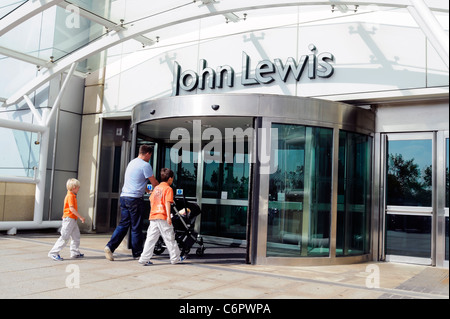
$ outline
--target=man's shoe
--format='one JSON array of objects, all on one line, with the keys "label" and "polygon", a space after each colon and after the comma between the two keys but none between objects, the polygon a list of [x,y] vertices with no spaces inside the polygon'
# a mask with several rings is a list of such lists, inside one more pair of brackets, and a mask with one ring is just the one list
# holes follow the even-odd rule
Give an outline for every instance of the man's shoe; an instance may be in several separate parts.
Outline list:
[{"label": "man's shoe", "polygon": [[84,254],[80,253],[78,254],[70,257],[73,258],[83,258],[84,256]]},{"label": "man's shoe", "polygon": [[143,263],[145,262],[139,262],[140,264],[144,266],[149,266],[154,264],[150,261],[146,261],[148,262]]},{"label": "man's shoe", "polygon": [[106,259],[111,260],[109,261],[114,261],[113,253],[112,252],[108,246],[105,246],[104,250]]}]

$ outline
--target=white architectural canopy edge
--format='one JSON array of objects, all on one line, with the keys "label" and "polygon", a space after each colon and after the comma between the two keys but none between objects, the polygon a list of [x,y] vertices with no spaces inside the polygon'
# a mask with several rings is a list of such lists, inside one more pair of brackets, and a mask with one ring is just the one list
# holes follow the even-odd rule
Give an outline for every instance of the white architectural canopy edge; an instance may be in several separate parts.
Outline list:
[{"label": "white architectural canopy edge", "polygon": [[[229,0],[225,2],[210,2],[200,6],[194,6],[177,10],[168,11],[152,17],[152,20],[144,19],[136,22],[127,29],[120,29],[109,33],[101,38],[70,54],[64,58],[54,63],[53,67],[42,72],[41,75],[31,81],[17,92],[7,99],[3,106],[16,104],[23,96],[29,94],[58,74],[65,71],[72,64],[83,60],[93,55],[125,41],[132,39],[147,33],[186,22],[217,15],[223,15],[229,13],[250,10],[280,7],[306,5],[330,5],[334,4],[345,5],[374,5],[388,7],[408,8],[412,7],[418,11],[416,7],[421,4],[413,0],[398,0],[394,1],[372,0],[348,1],[319,0],[315,1],[299,0],[286,0],[279,2],[271,0],[248,0],[244,2],[240,0]],[[443,41],[440,36],[430,43],[437,46],[445,48],[445,44],[439,44]],[[39,0],[45,2],[47,6],[58,4],[64,0]],[[422,30],[428,23],[432,23],[431,19],[422,19],[419,26]],[[432,10],[448,11],[448,5],[442,2],[442,6],[434,8]],[[424,34],[436,32],[436,24],[427,31],[424,29]],[[447,46],[447,59],[444,61],[448,67],[448,43]],[[34,12],[40,12],[44,5],[41,5],[40,11],[36,8]],[[432,15],[429,8],[425,5],[426,10]],[[445,50],[441,58],[445,60]],[[440,55],[443,51],[436,48]],[[0,25],[0,33],[2,30],[2,25]],[[422,5],[419,10],[423,10]],[[34,3],[37,1],[30,1]]]},{"label": "white architectural canopy edge", "polygon": [[25,3],[9,14],[0,20],[0,36],[1,36],[14,28],[25,21],[43,11],[53,6],[58,4],[64,0],[30,0]]},{"label": "white architectural canopy edge", "polygon": [[411,0],[412,6],[407,6],[408,10],[422,30],[445,64],[448,70],[449,68],[449,40],[448,36],[439,23],[435,17],[425,4],[423,0]]},{"label": "white architectural canopy edge", "polygon": [[36,65],[36,66],[48,68],[52,66],[50,61],[46,61],[40,58],[29,55],[18,51],[7,48],[0,46],[0,54],[6,56],[29,63]]}]

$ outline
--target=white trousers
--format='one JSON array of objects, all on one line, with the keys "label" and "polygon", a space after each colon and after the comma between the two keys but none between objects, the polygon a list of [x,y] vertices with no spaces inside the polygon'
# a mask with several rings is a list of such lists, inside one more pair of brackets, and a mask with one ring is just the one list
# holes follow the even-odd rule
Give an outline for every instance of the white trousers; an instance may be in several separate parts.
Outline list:
[{"label": "white trousers", "polygon": [[139,260],[140,263],[144,263],[148,261],[152,258],[155,245],[161,235],[165,243],[169,253],[171,263],[173,264],[177,263],[180,257],[180,251],[177,244],[174,231],[173,226],[168,224],[166,220],[159,219],[157,220],[150,220],[150,224],[147,231],[147,235],[143,251]]},{"label": "white trousers", "polygon": [[53,247],[47,255],[59,255],[60,251],[66,246],[71,237],[70,252],[70,256],[72,257],[76,256],[80,254],[79,248],[80,242],[80,233],[78,225],[76,220],[69,217],[65,217],[62,222],[61,235],[56,242]]}]

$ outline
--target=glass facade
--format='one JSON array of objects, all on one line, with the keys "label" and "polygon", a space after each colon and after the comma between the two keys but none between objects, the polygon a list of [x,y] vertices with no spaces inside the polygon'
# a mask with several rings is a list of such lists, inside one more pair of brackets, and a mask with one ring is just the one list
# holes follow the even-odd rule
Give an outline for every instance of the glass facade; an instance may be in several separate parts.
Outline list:
[{"label": "glass facade", "polygon": [[[191,147],[189,151],[182,148],[176,149],[173,147],[166,147],[164,150],[164,167],[169,168],[174,171],[174,180],[172,186],[175,189],[183,189],[183,194],[187,197],[196,197],[197,180],[198,172],[198,153],[193,151]],[[158,171],[156,176],[160,175]]]},{"label": "glass facade", "polygon": [[387,235],[386,250],[386,254],[391,255],[398,255],[412,257],[427,258],[431,258],[431,234],[432,228],[431,223],[432,219],[431,216],[421,216],[394,214],[387,215],[386,228]]},{"label": "glass facade", "polygon": [[218,201],[214,204],[202,203],[201,234],[242,240],[246,240],[249,182],[249,173],[250,169],[248,149],[248,142],[243,142],[244,149],[240,150],[235,146],[231,152],[222,145],[223,152],[215,149],[209,150],[203,150],[209,154],[205,154],[203,183],[202,194],[203,202],[210,198]]},{"label": "glass facade", "polygon": [[0,175],[6,176],[25,177],[34,177],[35,171],[39,166],[39,158],[40,146],[38,133],[34,133],[20,130],[16,130],[0,127],[0,135],[3,137],[0,141],[0,149],[9,151],[0,153]]},{"label": "glass facade", "polygon": [[209,155],[217,160],[204,162],[204,176],[202,197],[205,198],[228,199],[236,199],[248,200],[249,174],[250,165],[249,167],[248,143],[246,141],[243,153],[238,153],[235,147],[231,153],[215,151],[211,151]]},{"label": "glass facade", "polygon": [[388,213],[386,217],[386,255],[393,255],[423,258],[431,258],[432,224],[431,208],[432,204],[432,174],[433,170],[432,163],[432,139],[416,138],[412,136],[388,141],[387,174],[387,193],[386,197],[388,208]]},{"label": "glass facade", "polygon": [[[285,124],[273,124],[272,129],[278,129],[278,141],[272,141],[272,145],[276,145],[275,155],[279,159],[276,171],[269,176],[269,202],[267,244],[267,257],[330,257],[332,178],[333,129]],[[339,131],[339,157],[336,254],[337,257],[368,254],[370,250],[371,188],[371,168],[372,138],[361,134]]]},{"label": "glass facade", "polygon": [[201,229],[201,235],[207,235],[242,240],[246,240],[247,210],[248,210],[247,206],[222,205],[208,204],[202,204]]},{"label": "glass facade", "polygon": [[372,139],[368,136],[344,131],[340,131],[339,136],[339,171],[338,188],[337,223],[336,256],[344,256],[364,254],[369,253],[370,243],[371,193],[371,159]]},{"label": "glass facade", "polygon": [[330,244],[330,230],[332,159],[333,129],[297,125],[273,124],[272,129],[278,129],[278,141],[272,141],[272,145],[278,145],[275,151],[278,158],[278,166],[275,172],[270,175],[269,184],[269,203],[267,239],[267,256],[290,257],[308,257],[328,256]]},{"label": "glass facade", "polygon": [[399,140],[389,141],[388,148],[388,165],[387,188],[387,205],[402,206],[412,206],[431,207],[432,159],[432,139],[424,139],[422,140]]}]

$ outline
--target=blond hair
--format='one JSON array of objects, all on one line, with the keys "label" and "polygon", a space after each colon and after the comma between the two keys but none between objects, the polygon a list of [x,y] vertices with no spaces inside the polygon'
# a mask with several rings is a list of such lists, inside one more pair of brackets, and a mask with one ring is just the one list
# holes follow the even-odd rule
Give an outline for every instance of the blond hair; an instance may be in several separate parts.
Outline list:
[{"label": "blond hair", "polygon": [[79,187],[80,187],[80,183],[77,179],[73,178],[67,180],[66,187],[68,191],[72,191],[74,188]]}]

